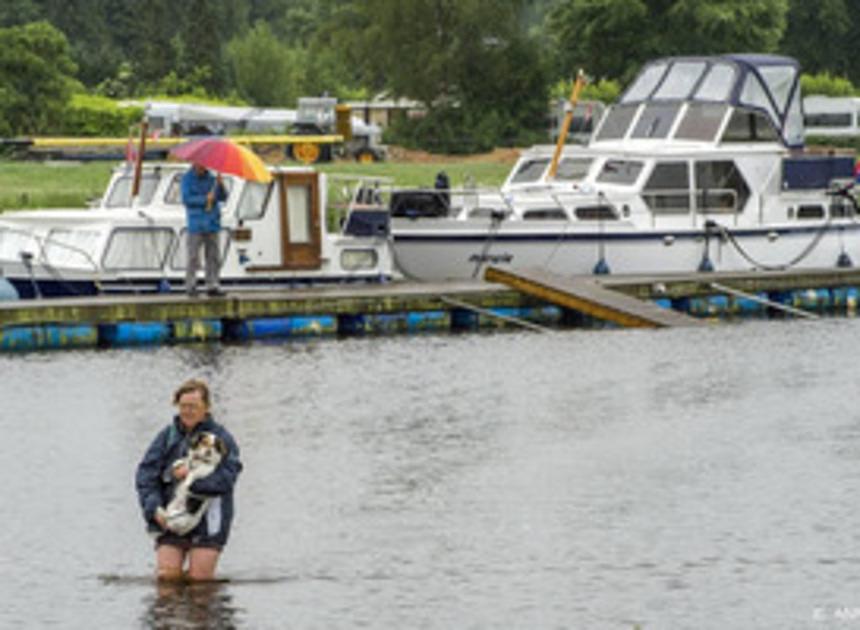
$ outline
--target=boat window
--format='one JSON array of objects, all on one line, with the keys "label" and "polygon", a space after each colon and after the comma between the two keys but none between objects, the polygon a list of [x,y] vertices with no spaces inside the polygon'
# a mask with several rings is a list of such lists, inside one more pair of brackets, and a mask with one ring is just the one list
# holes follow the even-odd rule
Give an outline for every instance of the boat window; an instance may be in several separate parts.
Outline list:
[{"label": "boat window", "polygon": [[750,189],[742,175],[733,161],[698,161],[695,166],[695,195],[697,210],[701,213],[731,213],[743,211],[750,194]]},{"label": "boat window", "polygon": [[[128,207],[131,203],[131,195],[133,180],[133,175],[129,174],[117,178],[114,182],[105,200],[105,207],[111,208],[122,207]],[[141,205],[147,205],[151,203],[156,188],[161,178],[160,172],[147,172],[142,174],[140,184],[138,202]]]},{"label": "boat window", "polygon": [[677,62],[672,65],[670,70],[665,79],[654,94],[653,99],[685,99],[689,96],[697,82],[700,78],[706,66],[705,62],[699,61],[692,61],[688,62]]},{"label": "boat window", "polygon": [[654,63],[647,66],[621,98],[621,102],[625,103],[647,99],[657,86],[664,75],[667,65],[664,61],[660,63]]},{"label": "boat window", "polygon": [[617,220],[618,216],[613,207],[606,205],[599,205],[595,206],[585,206],[577,207],[574,213],[577,219],[582,220]]},{"label": "boat window", "polygon": [[806,127],[841,128],[851,128],[852,124],[852,114],[849,112],[843,112],[841,113],[818,113],[806,114],[804,117],[804,123]]},{"label": "boat window", "polygon": [[687,214],[690,208],[689,169],[687,162],[665,162],[656,164],[643,190],[642,198],[651,211],[656,214]]},{"label": "boat window", "polygon": [[548,159],[531,159],[523,162],[518,166],[516,171],[512,176],[509,183],[522,183],[539,181],[551,161]]},{"label": "boat window", "polygon": [[287,223],[288,239],[291,244],[301,244],[310,243],[312,239],[312,226],[311,187],[306,185],[289,185],[286,192],[287,204]]},{"label": "boat window", "polygon": [[91,230],[56,228],[49,231],[45,244],[44,251],[45,258],[49,264],[57,266],[79,266],[91,269],[98,267],[95,258],[95,250],[100,234],[97,230]]},{"label": "boat window", "polygon": [[276,207],[277,201],[277,195],[271,193],[275,190],[274,183],[249,182],[244,185],[236,210],[236,215],[239,220],[253,220],[262,218],[268,209]]},{"label": "boat window", "polygon": [[732,114],[721,139],[722,142],[773,142],[779,140],[779,136],[771,121],[764,113],[760,112],[742,109],[736,109]]},{"label": "boat window", "polygon": [[798,146],[803,144],[805,131],[803,123],[803,114],[801,105],[801,101],[798,90],[792,99],[783,128],[783,135],[787,144],[793,147]]},{"label": "boat window", "polygon": [[601,183],[620,184],[631,184],[635,183],[643,167],[643,163],[638,161],[618,160],[614,160],[610,159],[605,162],[596,180]]},{"label": "boat window", "polygon": [[509,216],[511,212],[509,209],[503,209],[491,207],[475,207],[469,211],[468,218],[475,219],[503,218]]},{"label": "boat window", "polygon": [[817,205],[802,205],[797,208],[796,217],[799,220],[806,220],[823,219],[825,215],[825,210],[823,206],[815,204]]},{"label": "boat window", "polygon": [[637,105],[616,105],[611,107],[605,116],[595,140],[605,140],[620,139],[624,137],[634,117],[638,107]]},{"label": "boat window", "polygon": [[556,175],[556,180],[569,181],[581,180],[586,177],[593,160],[590,158],[563,158],[559,163]]},{"label": "boat window", "polygon": [[341,252],[341,265],[345,271],[354,271],[373,268],[377,265],[378,259],[378,253],[373,249],[346,249]]},{"label": "boat window", "polygon": [[774,123],[779,120],[769,97],[762,84],[754,74],[748,74],[744,82],[744,85],[739,98],[740,102],[744,104],[760,110],[765,110]]},{"label": "boat window", "polygon": [[27,230],[18,230],[14,229],[0,228],[0,259],[11,261],[16,261],[21,260],[21,254],[27,252],[35,256],[39,256],[40,252],[40,247],[35,237]]},{"label": "boat window", "polygon": [[[181,194],[181,181],[185,173],[184,171],[173,175],[167,190],[164,196],[164,203],[170,205],[183,205]],[[229,198],[230,193],[232,189],[233,183],[232,179],[228,177],[224,177],[223,180],[225,189]]]},{"label": "boat window", "polygon": [[833,218],[846,218],[854,216],[854,204],[845,198],[837,197],[833,197],[829,206],[830,212],[830,216]]},{"label": "boat window", "polygon": [[690,103],[683,117],[675,134],[675,139],[710,141],[714,141],[716,137],[729,106],[723,104],[701,103]]},{"label": "boat window", "polygon": [[[187,266],[187,260],[188,256],[187,251],[187,231],[183,228],[176,240],[176,244],[171,255],[170,268],[177,270],[184,270]],[[229,230],[222,228],[219,234],[219,249],[221,253],[220,257],[222,264],[226,257],[227,251],[230,241],[230,235]]]},{"label": "boat window", "polygon": [[633,138],[666,138],[677,116],[680,109],[680,104],[676,103],[667,104],[665,103],[654,103],[646,106],[642,114],[637,122],[632,135]]},{"label": "boat window", "polygon": [[698,88],[694,96],[695,100],[725,101],[729,98],[732,88],[735,82],[735,70],[732,66],[722,63],[713,64],[708,73]]},{"label": "boat window", "polygon": [[785,111],[791,91],[794,85],[797,71],[793,66],[785,65],[776,65],[772,66],[764,66],[759,69],[765,83],[778,107],[781,111]]},{"label": "boat window", "polygon": [[102,263],[106,270],[156,270],[162,267],[166,259],[174,237],[173,231],[168,228],[117,228],[111,233]]},{"label": "boat window", "polygon": [[567,220],[568,216],[562,208],[554,207],[550,208],[536,208],[523,211],[522,216],[523,220]]}]

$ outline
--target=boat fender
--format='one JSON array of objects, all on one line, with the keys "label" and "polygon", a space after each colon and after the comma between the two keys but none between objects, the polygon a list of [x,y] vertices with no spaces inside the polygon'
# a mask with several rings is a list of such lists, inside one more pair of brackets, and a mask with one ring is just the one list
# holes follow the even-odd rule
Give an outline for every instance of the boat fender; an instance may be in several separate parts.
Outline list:
[{"label": "boat fender", "polygon": [[605,258],[601,257],[595,265],[592,272],[593,275],[607,275],[611,274],[611,270]]}]

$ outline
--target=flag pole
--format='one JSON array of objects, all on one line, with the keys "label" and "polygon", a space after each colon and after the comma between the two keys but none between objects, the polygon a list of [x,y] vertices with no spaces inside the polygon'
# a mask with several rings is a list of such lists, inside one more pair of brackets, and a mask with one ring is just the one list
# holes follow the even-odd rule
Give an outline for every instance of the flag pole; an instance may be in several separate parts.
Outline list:
[{"label": "flag pole", "polygon": [[142,173],[142,164],[145,151],[147,131],[148,131],[148,118],[144,117],[141,122],[141,130],[140,134],[139,147],[135,162],[135,168],[131,194],[131,205],[135,206],[139,196]]},{"label": "flag pole", "polygon": [[584,71],[580,69],[573,87],[570,99],[570,109],[566,112],[559,135],[550,167],[547,173],[546,180],[555,179],[562,151],[567,138],[568,133],[580,92],[586,82]]}]

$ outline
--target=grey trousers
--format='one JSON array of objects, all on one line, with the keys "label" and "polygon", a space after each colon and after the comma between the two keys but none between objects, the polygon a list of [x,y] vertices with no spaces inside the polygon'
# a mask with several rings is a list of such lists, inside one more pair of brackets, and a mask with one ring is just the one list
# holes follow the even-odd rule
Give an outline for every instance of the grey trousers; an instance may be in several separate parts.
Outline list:
[{"label": "grey trousers", "polygon": [[187,247],[188,257],[186,271],[185,285],[186,291],[194,291],[196,286],[196,276],[199,265],[199,255],[201,246],[204,250],[205,258],[205,270],[206,286],[209,290],[219,288],[220,257],[219,252],[219,236],[218,232],[200,233],[187,232]]}]

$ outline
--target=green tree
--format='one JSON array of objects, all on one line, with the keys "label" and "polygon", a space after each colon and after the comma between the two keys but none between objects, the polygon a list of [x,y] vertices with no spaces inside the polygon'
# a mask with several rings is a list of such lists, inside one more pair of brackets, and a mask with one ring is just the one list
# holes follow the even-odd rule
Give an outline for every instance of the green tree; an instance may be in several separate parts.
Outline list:
[{"label": "green tree", "polygon": [[231,40],[227,46],[226,57],[235,77],[235,84],[238,92],[241,97],[258,106],[278,106],[293,105],[297,97],[301,95],[299,91],[305,65],[305,57],[300,50],[291,49],[277,39],[268,25],[258,21],[250,31]]},{"label": "green tree", "polygon": [[548,28],[558,51],[556,62],[561,73],[569,74],[576,68],[583,67],[591,75],[601,78],[630,79],[645,61],[661,56],[676,55],[716,54],[735,52],[776,52],[785,28],[789,0],[561,0],[548,18]]},{"label": "green tree", "polygon": [[50,23],[65,34],[69,42],[71,55],[78,68],[78,77],[86,86],[95,86],[107,76],[115,74],[123,58],[121,50],[117,43],[118,36],[109,26],[108,19],[116,3],[112,0],[75,0],[73,10],[67,0],[40,0],[45,17]]},{"label": "green tree", "polygon": [[530,133],[545,128],[548,84],[535,42],[529,37],[522,10],[527,3],[519,0],[502,3],[491,0],[402,0],[393,4],[384,0],[368,0],[359,2],[335,2],[331,18],[338,26],[330,34],[357,63],[354,69],[366,85],[423,102],[429,111],[427,117],[415,125],[411,137],[437,140],[440,144],[431,148],[448,151],[472,151],[488,149],[497,144],[519,142]]},{"label": "green tree", "polygon": [[806,72],[813,73],[827,73],[850,78],[855,84],[860,83],[860,70],[855,62],[851,53],[854,44],[860,36],[860,19],[858,2],[849,0],[819,0],[812,2],[805,0],[790,0],[790,7],[788,15],[788,24],[782,44],[782,49],[788,54],[797,58]]},{"label": "green tree", "polygon": [[0,27],[18,26],[45,18],[37,0],[4,0],[0,5]]},{"label": "green tree", "polygon": [[47,22],[37,22],[18,27],[0,28],[0,135],[45,133],[57,129],[61,121],[63,110],[75,85],[73,77],[76,68],[71,58],[68,42],[63,34]]}]

